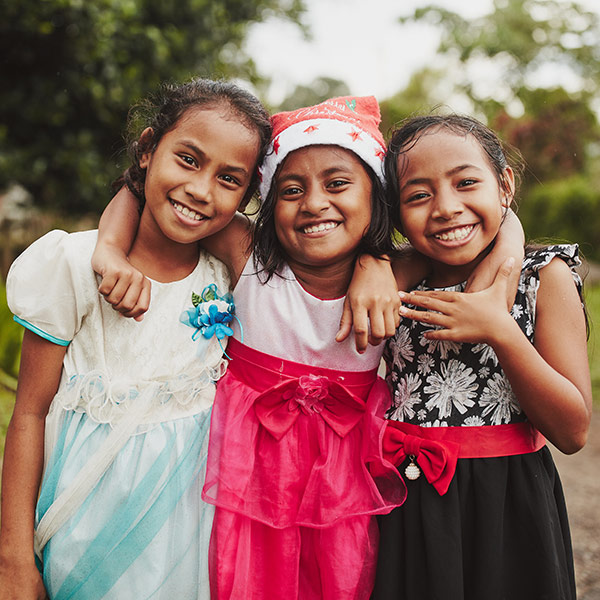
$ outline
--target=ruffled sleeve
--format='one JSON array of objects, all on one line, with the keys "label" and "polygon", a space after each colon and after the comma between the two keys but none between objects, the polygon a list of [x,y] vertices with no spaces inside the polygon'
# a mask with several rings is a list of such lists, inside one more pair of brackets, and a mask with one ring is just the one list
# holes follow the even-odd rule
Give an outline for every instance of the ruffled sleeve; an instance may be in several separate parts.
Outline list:
[{"label": "ruffled sleeve", "polygon": [[537,295],[540,281],[539,276],[540,270],[545,267],[555,258],[559,258],[565,261],[570,268],[576,286],[581,298],[582,296],[582,280],[576,269],[581,265],[578,246],[574,244],[564,244],[560,245],[552,245],[528,250],[524,259],[516,298],[511,313],[530,341],[534,339]]},{"label": "ruffled sleeve", "polygon": [[581,260],[579,256],[579,248],[577,244],[562,244],[558,245],[552,245],[540,248],[527,253],[523,263],[523,274],[537,277],[539,270],[546,266],[555,258],[561,258],[571,269],[572,275],[577,288],[581,294],[582,285],[582,281],[580,276],[576,269],[581,265]]},{"label": "ruffled sleeve", "polygon": [[53,230],[36,241],[16,259],[9,271],[6,288],[8,304],[17,322],[44,338],[56,344],[67,346],[81,327],[81,322],[97,294],[96,282],[90,263],[96,232],[86,232],[71,234],[58,230]]}]

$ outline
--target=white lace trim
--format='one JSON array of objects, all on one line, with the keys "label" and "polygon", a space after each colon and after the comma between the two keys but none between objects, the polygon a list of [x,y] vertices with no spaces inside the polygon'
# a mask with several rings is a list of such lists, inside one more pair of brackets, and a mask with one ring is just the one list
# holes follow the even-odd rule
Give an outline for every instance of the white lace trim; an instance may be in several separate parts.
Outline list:
[{"label": "white lace trim", "polygon": [[210,407],[214,401],[215,384],[225,373],[227,366],[227,360],[223,359],[214,367],[204,367],[163,380],[138,381],[134,384],[130,381],[123,379],[112,379],[105,373],[99,370],[94,370],[85,374],[75,375],[60,389],[53,401],[53,410],[58,408],[86,413],[93,420],[99,423],[114,424],[120,421],[133,410],[143,416],[139,423],[154,423],[195,414]]}]

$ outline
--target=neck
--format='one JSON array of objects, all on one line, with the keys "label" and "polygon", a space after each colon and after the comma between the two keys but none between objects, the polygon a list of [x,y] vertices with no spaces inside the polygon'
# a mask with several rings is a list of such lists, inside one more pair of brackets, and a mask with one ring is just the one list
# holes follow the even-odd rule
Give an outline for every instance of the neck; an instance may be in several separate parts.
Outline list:
[{"label": "neck", "polygon": [[153,280],[166,283],[181,280],[190,274],[197,265],[199,253],[198,243],[184,244],[176,242],[166,237],[150,219],[144,218],[143,212],[140,222],[139,228],[128,257],[131,264],[145,275]]},{"label": "neck", "polygon": [[320,266],[307,265],[288,259],[288,263],[297,280],[307,292],[318,298],[325,300],[334,299],[342,297],[347,293],[348,287],[352,278],[355,259],[354,257],[332,265]]},{"label": "neck", "polygon": [[487,255],[489,253],[489,249],[480,254],[477,258],[470,262],[465,264],[455,265],[451,265],[433,260],[431,260],[431,272],[427,279],[428,285],[432,287],[447,287],[459,284],[465,282],[471,275],[475,269]]}]

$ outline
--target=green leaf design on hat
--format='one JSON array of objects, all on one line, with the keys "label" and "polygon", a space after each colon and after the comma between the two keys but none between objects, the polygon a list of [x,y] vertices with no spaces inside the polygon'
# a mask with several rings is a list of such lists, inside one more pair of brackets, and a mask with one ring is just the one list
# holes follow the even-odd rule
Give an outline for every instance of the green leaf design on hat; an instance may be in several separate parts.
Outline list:
[{"label": "green leaf design on hat", "polygon": [[356,99],[352,99],[351,101],[347,100],[344,102],[351,111],[356,112],[355,110],[356,108]]}]

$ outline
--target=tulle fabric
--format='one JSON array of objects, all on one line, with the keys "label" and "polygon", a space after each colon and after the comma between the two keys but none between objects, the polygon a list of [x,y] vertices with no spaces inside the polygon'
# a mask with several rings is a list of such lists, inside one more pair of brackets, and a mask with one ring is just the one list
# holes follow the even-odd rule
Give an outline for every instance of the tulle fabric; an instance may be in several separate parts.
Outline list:
[{"label": "tulle fabric", "polygon": [[[389,400],[387,386],[374,372],[345,372],[306,366],[265,355],[231,339],[228,352],[232,359],[227,373],[219,384],[213,412],[207,472],[203,499],[218,506],[210,551],[212,574],[213,598],[321,598],[368,598],[372,587],[378,535],[372,515],[387,513],[405,500],[405,487],[396,469],[382,458],[381,440],[384,427],[383,410]],[[303,389],[298,380],[308,374],[316,381],[317,410],[295,405]],[[275,432],[264,425],[265,414],[274,421]],[[329,388],[326,398],[320,391],[319,384]],[[274,398],[281,395],[280,407]]]},{"label": "tulle fabric", "polygon": [[210,551],[211,599],[268,600],[282,598],[294,600],[365,600],[370,598],[376,568],[378,532],[376,517],[364,515],[339,521],[336,525],[324,528],[292,527],[277,529],[224,509],[216,508]]},{"label": "tulle fabric", "polygon": [[[84,600],[137,598],[168,599],[179,598],[208,600],[210,596],[208,580],[208,549],[214,508],[200,500],[207,450],[210,408],[193,416],[140,427],[140,433],[133,435],[115,457],[108,469],[83,503],[48,542],[43,551],[43,578],[51,600],[79,599]],[[85,470],[88,459],[100,448],[112,430],[110,425],[94,421],[85,413],[60,409],[51,415],[59,424],[48,424],[59,431],[54,451],[48,461],[37,509],[38,522],[56,498]]]}]

